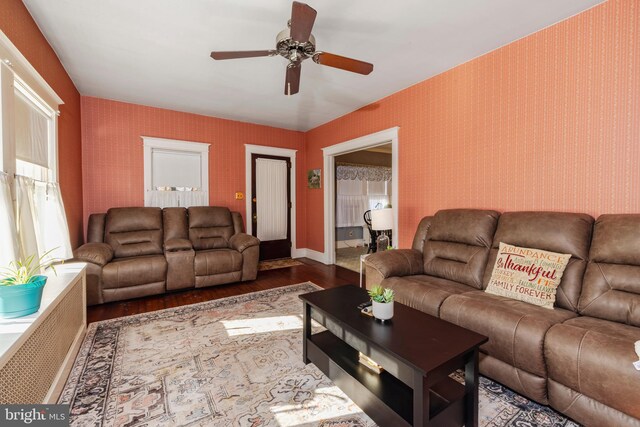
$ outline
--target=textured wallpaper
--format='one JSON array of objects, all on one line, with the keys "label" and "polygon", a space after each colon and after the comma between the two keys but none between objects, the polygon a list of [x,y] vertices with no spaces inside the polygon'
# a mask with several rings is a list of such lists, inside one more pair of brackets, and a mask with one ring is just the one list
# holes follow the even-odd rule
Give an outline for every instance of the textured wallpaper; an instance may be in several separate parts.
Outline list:
[{"label": "textured wallpaper", "polygon": [[80,95],[62,65],[55,52],[49,44],[21,0],[2,0],[0,7],[0,28],[31,64],[61,98],[65,102],[60,107],[60,116],[58,120],[59,178],[64,201],[70,232],[71,244],[75,247],[82,241],[83,217],[82,183]]},{"label": "textured wallpaper", "polygon": [[[322,167],[321,148],[399,125],[399,207],[400,246],[408,247],[420,218],[443,208],[491,208],[499,210],[543,210],[584,212],[596,216],[602,213],[640,212],[640,2],[636,0],[611,0],[576,16],[450,70],[313,130],[307,133],[307,169]],[[321,192],[307,191],[307,247],[323,251],[323,201]]]},{"label": "textured wallpaper", "polygon": [[143,204],[143,168],[141,135],[211,142],[211,203],[224,205],[244,212],[244,203],[233,200],[234,191],[244,191],[244,143],[259,144],[298,149],[298,246],[323,251],[323,191],[306,189],[305,170],[323,167],[321,148],[391,127],[400,126],[399,165],[400,246],[409,246],[419,219],[440,209],[462,207],[504,210],[545,210],[585,212],[595,216],[603,213],[640,212],[640,2],[636,0],[610,0],[599,6],[510,44],[319,127],[303,133],[86,97],[82,99],[84,202],[85,216],[115,206]]},{"label": "textured wallpaper", "polygon": [[[245,144],[266,145],[299,150],[296,160],[304,166],[304,133],[251,124],[90,97],[82,97],[82,124],[84,195],[85,222],[89,214],[103,212],[112,207],[144,206],[144,169],[142,136],[147,136],[207,143],[211,144],[209,151],[209,189],[211,205],[226,206],[245,215],[245,200],[234,200],[235,191],[245,191]],[[298,210],[297,235],[299,244],[304,244],[304,217],[300,215],[304,206],[304,188],[297,187],[297,204],[303,208]],[[304,180],[303,167],[299,167],[297,181]]]}]

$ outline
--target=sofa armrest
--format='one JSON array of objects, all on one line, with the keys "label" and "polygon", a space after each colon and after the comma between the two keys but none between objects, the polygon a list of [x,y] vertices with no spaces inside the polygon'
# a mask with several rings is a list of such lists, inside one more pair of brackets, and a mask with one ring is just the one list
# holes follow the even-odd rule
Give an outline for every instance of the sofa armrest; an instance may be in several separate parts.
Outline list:
[{"label": "sofa armrest", "polygon": [[258,246],[260,244],[260,240],[253,236],[249,235],[245,233],[238,233],[233,235],[229,241],[230,247],[235,250],[242,253],[247,249],[254,246]]},{"label": "sofa armrest", "polygon": [[177,238],[173,238],[166,241],[164,246],[165,252],[175,252],[192,250],[193,246],[190,240]]},{"label": "sofa armrest", "polygon": [[398,249],[374,253],[365,259],[365,264],[369,267],[374,269],[378,272],[382,279],[395,276],[399,277],[412,275],[423,274],[423,258],[422,253],[414,249]]},{"label": "sofa armrest", "polygon": [[87,243],[74,250],[74,256],[77,260],[98,265],[102,267],[108,263],[113,259],[114,253],[110,245],[103,243]]}]

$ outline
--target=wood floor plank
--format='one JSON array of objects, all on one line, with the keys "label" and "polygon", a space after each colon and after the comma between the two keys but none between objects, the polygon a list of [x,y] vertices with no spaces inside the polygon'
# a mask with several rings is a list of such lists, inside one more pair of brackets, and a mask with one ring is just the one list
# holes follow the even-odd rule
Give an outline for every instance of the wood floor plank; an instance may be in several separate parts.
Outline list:
[{"label": "wood floor plank", "polygon": [[359,281],[359,273],[334,265],[325,265],[309,259],[303,258],[298,260],[304,264],[285,268],[259,272],[256,280],[248,282],[237,283],[176,292],[124,301],[110,303],[88,307],[87,312],[87,322],[92,322],[175,307],[237,295],[310,281],[324,288],[329,288],[351,284],[357,285]]}]

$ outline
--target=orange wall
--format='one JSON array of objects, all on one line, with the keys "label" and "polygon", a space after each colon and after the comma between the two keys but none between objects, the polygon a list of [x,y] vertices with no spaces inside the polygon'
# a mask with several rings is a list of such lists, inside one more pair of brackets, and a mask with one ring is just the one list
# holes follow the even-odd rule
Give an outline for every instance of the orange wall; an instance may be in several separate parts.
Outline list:
[{"label": "orange wall", "polygon": [[59,177],[69,225],[72,247],[78,246],[82,240],[83,209],[82,190],[81,129],[80,95],[55,53],[42,34],[21,0],[3,0],[0,4],[0,28],[39,73],[62,99],[65,103],[60,108],[60,116],[58,122]]},{"label": "orange wall", "polygon": [[[240,122],[90,97],[82,97],[82,127],[84,191],[85,217],[92,213],[104,212],[111,207],[132,206],[142,206],[144,202],[143,144],[140,136],[147,136],[207,143],[211,144],[209,154],[209,189],[211,205],[226,206],[245,215],[245,200],[234,200],[235,191],[245,191],[245,144],[265,145],[299,150],[297,154],[298,165],[304,165],[304,133]],[[305,247],[304,201],[304,188],[298,184],[297,199],[297,242],[299,247]],[[298,166],[297,182],[304,182],[303,166]]]},{"label": "orange wall", "polygon": [[[310,131],[307,135],[307,169],[323,167],[320,148],[399,125],[399,207],[400,247],[408,247],[420,218],[443,208],[492,208],[500,210],[544,210],[585,212],[593,215],[618,212],[640,212],[640,3],[636,0],[611,0],[572,18],[522,39]],[[323,196],[321,191],[307,190],[307,248],[323,251]]]}]

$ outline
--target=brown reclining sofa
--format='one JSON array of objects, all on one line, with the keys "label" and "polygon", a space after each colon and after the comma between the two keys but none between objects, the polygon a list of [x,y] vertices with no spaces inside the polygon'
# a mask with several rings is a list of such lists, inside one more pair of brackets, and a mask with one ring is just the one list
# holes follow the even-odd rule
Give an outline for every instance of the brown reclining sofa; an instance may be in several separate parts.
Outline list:
[{"label": "brown reclining sofa", "polygon": [[75,260],[87,262],[87,304],[91,305],[156,294],[174,290],[202,287],[255,279],[257,274],[260,240],[243,232],[243,223],[241,215],[224,207],[159,208],[145,207],[112,208],[105,214],[94,214],[89,217],[87,243],[74,251]]},{"label": "brown reclining sofa", "polygon": [[[585,214],[538,212],[511,212],[500,214],[496,211],[462,209],[441,211],[420,221],[411,249],[388,251],[371,255],[365,260],[367,288],[377,284],[394,289],[397,301],[488,336],[490,341],[481,347],[480,372],[538,403],[548,405],[587,426],[640,426],[640,373],[632,365],[638,358],[634,350],[634,342],[640,339],[640,215],[601,215],[597,221]],[[483,292],[490,278],[500,242],[522,247],[533,248],[572,255],[559,286],[554,310]]]}]

